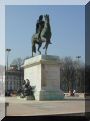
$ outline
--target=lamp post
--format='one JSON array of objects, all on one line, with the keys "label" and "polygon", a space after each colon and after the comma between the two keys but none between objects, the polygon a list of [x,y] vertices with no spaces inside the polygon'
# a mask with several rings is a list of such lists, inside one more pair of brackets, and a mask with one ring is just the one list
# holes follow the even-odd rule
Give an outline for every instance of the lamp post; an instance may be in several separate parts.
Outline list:
[{"label": "lamp post", "polygon": [[80,56],[76,56],[77,62],[78,60],[77,72],[77,91],[81,90],[79,89],[81,85],[80,74],[80,70],[79,59],[82,57]]},{"label": "lamp post", "polygon": [[78,60],[79,63],[79,58],[80,60],[81,56],[76,56],[76,57]]},{"label": "lamp post", "polygon": [[6,69],[8,72],[8,62],[9,52],[12,50],[8,48],[6,49],[7,55],[7,69]]}]

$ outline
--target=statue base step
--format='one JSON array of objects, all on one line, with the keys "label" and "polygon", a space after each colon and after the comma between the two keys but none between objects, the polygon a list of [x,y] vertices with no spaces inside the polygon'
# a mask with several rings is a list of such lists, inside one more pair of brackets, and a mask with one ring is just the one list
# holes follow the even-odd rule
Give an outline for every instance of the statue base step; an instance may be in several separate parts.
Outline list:
[{"label": "statue base step", "polygon": [[34,95],[35,95],[35,100],[63,100],[64,99],[64,95],[62,91],[61,90],[59,91],[48,91],[44,90],[46,91],[42,90],[44,91],[36,91]]}]

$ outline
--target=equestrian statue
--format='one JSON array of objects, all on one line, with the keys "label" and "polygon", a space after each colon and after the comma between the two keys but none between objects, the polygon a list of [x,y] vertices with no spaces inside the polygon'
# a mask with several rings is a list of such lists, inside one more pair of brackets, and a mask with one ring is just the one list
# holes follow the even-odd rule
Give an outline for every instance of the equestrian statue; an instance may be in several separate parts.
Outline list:
[{"label": "equestrian statue", "polygon": [[[36,28],[36,32],[32,37],[32,56],[33,58],[33,53],[36,53],[36,44],[38,45],[38,49],[37,50],[39,53],[40,54],[41,54],[40,47],[41,49],[42,43],[45,43],[44,47],[42,48],[45,49],[45,54],[47,54],[47,49],[49,44],[52,44],[50,40],[51,38],[52,33],[51,35],[51,29],[50,24],[49,15],[46,14],[46,16],[45,14],[43,18],[43,15],[40,15],[38,21],[37,19]],[[43,19],[44,17],[44,21]]]}]

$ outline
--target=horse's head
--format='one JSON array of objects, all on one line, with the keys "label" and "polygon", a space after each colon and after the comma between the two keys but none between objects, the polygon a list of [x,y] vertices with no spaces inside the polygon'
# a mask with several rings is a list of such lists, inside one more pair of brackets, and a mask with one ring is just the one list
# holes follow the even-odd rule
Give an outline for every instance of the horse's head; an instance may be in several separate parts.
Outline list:
[{"label": "horse's head", "polygon": [[45,22],[49,23],[49,15],[47,13],[45,16],[44,14]]}]

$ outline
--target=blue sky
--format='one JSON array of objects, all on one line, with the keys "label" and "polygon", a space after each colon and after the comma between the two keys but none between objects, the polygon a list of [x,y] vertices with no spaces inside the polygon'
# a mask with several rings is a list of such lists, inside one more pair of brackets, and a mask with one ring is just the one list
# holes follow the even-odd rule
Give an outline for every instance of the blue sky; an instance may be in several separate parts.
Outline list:
[{"label": "blue sky", "polygon": [[[56,55],[61,57],[70,56],[74,59],[79,55],[83,58],[81,58],[84,62],[85,54],[85,8],[84,6],[76,5],[60,5],[56,6],[52,5],[51,6],[43,5],[45,6],[39,5],[35,6],[31,5],[14,5],[10,6],[6,6],[5,13],[5,34],[6,48],[11,48],[12,50],[10,53],[9,60],[10,64],[12,60],[18,57],[24,58],[27,56],[31,56],[31,40],[32,36],[35,32],[35,28],[36,22],[40,14],[49,14],[50,18],[50,22],[51,26],[52,36],[51,40],[53,44],[51,45],[49,45],[48,52],[49,55]],[[44,54],[44,50],[41,49],[43,54]]]}]

